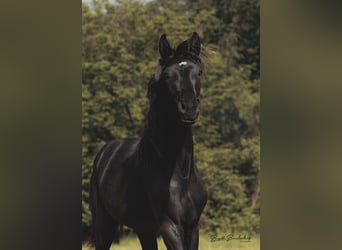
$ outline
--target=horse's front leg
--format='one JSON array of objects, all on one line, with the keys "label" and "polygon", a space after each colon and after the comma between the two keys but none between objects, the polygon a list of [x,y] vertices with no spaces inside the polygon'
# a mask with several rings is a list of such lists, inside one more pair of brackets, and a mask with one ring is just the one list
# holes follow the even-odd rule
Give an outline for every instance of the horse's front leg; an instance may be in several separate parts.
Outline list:
[{"label": "horse's front leg", "polygon": [[187,248],[185,249],[190,250],[198,250],[199,240],[199,231],[198,224],[195,224],[197,225],[185,229],[185,240]]},{"label": "horse's front leg", "polygon": [[184,242],[183,237],[183,231],[180,225],[178,225],[168,217],[166,216],[163,221],[161,225],[160,232],[163,238],[165,244],[168,250],[185,250],[183,243]]}]

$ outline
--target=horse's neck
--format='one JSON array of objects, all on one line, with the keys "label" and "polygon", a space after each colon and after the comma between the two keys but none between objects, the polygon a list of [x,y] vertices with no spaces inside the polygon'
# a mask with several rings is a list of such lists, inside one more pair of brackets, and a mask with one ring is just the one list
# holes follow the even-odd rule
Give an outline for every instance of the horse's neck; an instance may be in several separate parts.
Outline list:
[{"label": "horse's neck", "polygon": [[[144,133],[143,138],[149,146],[151,151],[155,152],[154,154],[150,154],[150,157],[154,157],[159,158],[159,161],[164,162],[165,166],[169,168],[172,171],[177,167],[182,170],[186,176],[193,163],[193,145],[192,130],[191,126],[186,126],[179,123],[175,124],[162,119],[162,116],[158,115],[156,120],[155,117],[150,117]],[[151,115],[156,115],[152,113]]]}]

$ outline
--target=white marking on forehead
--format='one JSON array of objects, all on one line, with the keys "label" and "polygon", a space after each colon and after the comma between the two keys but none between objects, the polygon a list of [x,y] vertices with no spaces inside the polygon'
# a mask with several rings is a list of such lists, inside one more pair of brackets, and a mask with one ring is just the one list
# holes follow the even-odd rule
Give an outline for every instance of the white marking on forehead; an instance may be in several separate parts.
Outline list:
[{"label": "white marking on forehead", "polygon": [[178,64],[180,66],[187,65],[187,62],[185,61],[183,61]]}]

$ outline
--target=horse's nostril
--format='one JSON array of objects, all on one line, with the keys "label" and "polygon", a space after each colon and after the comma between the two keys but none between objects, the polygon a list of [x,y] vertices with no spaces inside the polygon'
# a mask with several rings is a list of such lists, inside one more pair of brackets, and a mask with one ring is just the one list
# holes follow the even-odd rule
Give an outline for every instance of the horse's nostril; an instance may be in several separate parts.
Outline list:
[{"label": "horse's nostril", "polygon": [[181,106],[182,110],[185,110],[185,105],[183,101],[181,101]]},{"label": "horse's nostril", "polygon": [[197,107],[197,106],[199,103],[199,98],[195,98],[197,99],[194,99],[193,103],[193,107]]}]

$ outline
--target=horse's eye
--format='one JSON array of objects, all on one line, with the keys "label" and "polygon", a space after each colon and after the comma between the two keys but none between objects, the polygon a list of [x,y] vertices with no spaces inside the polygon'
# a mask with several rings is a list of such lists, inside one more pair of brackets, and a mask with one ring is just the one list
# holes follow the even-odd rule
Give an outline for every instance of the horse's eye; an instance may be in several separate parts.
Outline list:
[{"label": "horse's eye", "polygon": [[164,74],[163,76],[164,80],[168,81],[169,79],[170,81],[170,76],[168,74]]},{"label": "horse's eye", "polygon": [[199,70],[198,75],[199,76],[201,76],[203,72],[201,71],[203,70]]}]

